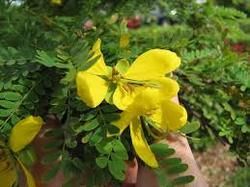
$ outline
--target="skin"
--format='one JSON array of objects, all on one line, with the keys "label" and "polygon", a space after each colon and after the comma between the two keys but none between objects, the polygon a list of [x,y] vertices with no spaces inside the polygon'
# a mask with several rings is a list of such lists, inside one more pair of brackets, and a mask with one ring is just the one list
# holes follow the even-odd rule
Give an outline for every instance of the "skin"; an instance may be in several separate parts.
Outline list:
[{"label": "skin", "polygon": [[[161,143],[166,143],[176,151],[175,156],[181,158],[183,162],[189,165],[189,167],[187,171],[182,174],[185,175],[191,175],[195,176],[195,180],[191,183],[185,186],[188,187],[208,187],[208,185],[205,180],[200,171],[194,158],[191,150],[187,140],[186,138],[178,135],[170,135]],[[125,181],[123,185],[123,187],[158,187],[157,180],[154,174],[149,168],[141,166],[138,166],[137,162],[135,160],[135,163],[129,165],[129,169],[127,171],[127,176]]]}]

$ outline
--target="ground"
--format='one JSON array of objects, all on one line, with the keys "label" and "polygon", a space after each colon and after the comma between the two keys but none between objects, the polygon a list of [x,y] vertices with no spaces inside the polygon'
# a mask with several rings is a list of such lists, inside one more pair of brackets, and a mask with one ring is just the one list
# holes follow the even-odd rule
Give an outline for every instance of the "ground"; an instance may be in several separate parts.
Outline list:
[{"label": "ground", "polygon": [[231,186],[230,184],[230,180],[236,170],[237,170],[238,166],[236,159],[236,158],[233,154],[228,151],[228,147],[229,146],[218,143],[218,144],[202,152],[195,152],[194,155],[202,172],[206,179],[210,187],[218,187]]}]

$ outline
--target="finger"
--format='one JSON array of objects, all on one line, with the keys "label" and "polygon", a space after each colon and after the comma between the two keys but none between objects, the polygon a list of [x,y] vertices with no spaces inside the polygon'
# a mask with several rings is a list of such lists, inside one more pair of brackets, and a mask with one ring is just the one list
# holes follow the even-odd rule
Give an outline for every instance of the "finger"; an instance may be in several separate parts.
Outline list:
[{"label": "finger", "polygon": [[127,166],[126,170],[125,179],[123,183],[122,187],[134,187],[136,183],[137,179],[138,168],[138,164],[135,158],[133,161],[129,161],[127,162]]},{"label": "finger", "polygon": [[156,176],[155,175],[152,170],[144,166],[139,166],[138,170],[138,174],[137,179],[136,187],[158,187],[157,180]]}]

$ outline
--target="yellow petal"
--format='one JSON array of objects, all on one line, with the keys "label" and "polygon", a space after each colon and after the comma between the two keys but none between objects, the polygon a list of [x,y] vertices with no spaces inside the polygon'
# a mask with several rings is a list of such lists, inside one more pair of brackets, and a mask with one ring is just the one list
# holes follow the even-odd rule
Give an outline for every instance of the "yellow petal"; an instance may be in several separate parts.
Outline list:
[{"label": "yellow petal", "polygon": [[89,73],[96,75],[108,75],[107,65],[106,67],[104,59],[102,52],[101,51],[101,41],[102,40],[98,39],[93,46],[91,52],[93,52],[94,53],[90,60],[95,59],[93,58],[99,57],[98,59],[93,66],[92,66],[86,71]]},{"label": "yellow petal", "polygon": [[154,79],[157,77],[161,77],[168,73],[169,73],[177,68],[180,64],[180,59],[175,53],[168,50],[158,49],[153,49],[144,53],[137,58],[124,76],[129,79],[138,80],[149,80]]},{"label": "yellow petal", "polygon": [[131,104],[127,107],[126,111],[133,113],[134,113],[138,116],[139,115],[147,115],[147,114],[152,112],[158,108],[160,103],[159,92],[157,89],[147,88],[142,88],[137,90],[136,96]]},{"label": "yellow petal", "polygon": [[9,144],[12,151],[17,152],[21,150],[33,140],[38,133],[44,123],[41,117],[39,117],[29,116],[22,120],[17,123],[12,129],[9,139]]},{"label": "yellow petal", "polygon": [[169,99],[175,97],[178,93],[179,89],[179,85],[178,84],[175,80],[165,77],[164,77],[162,78],[157,79],[158,85],[159,83],[160,87],[159,90],[160,88],[161,99]]},{"label": "yellow petal", "polygon": [[125,111],[120,114],[120,119],[117,121],[113,122],[114,125],[120,129],[120,133],[121,135],[123,131],[128,127],[132,120],[132,119],[136,117],[136,114],[134,113],[129,112]]},{"label": "yellow petal", "polygon": [[17,159],[21,167],[24,172],[26,179],[27,187],[36,187],[35,181],[33,177],[26,167],[25,167],[19,159]]},{"label": "yellow petal", "polygon": [[175,131],[179,129],[183,126],[184,126],[187,121],[187,113],[184,107],[170,100],[164,100],[162,104],[162,126],[169,130],[170,131]]},{"label": "yellow petal", "polygon": [[93,108],[99,105],[104,99],[107,93],[108,88],[108,84],[105,80],[98,76],[90,74],[86,72],[78,72],[76,78],[77,92],[82,101],[86,103],[88,106]]},{"label": "yellow petal", "polygon": [[133,101],[136,95],[136,87],[133,86],[128,84],[120,84],[122,85],[118,85],[113,95],[113,102],[115,106],[121,110],[125,110]]},{"label": "yellow petal", "polygon": [[4,156],[0,155],[1,156],[0,161],[0,186],[7,187],[12,187],[16,181],[17,179],[17,174],[15,169],[12,163],[11,162],[10,164],[11,160],[7,158],[3,158],[3,157]]},{"label": "yellow petal", "polygon": [[17,176],[15,170],[8,168],[10,169],[3,170],[5,171],[0,171],[0,186],[8,187],[12,187],[15,182],[16,182]]},{"label": "yellow petal", "polygon": [[144,136],[143,130],[141,125],[138,119],[135,119],[130,126],[130,131],[132,142],[132,143],[137,154],[145,163],[151,167],[155,168],[158,167],[158,163],[146,140]]},{"label": "yellow petal", "polygon": [[129,34],[127,33],[123,33],[122,35],[121,33],[120,40],[120,47],[122,48],[126,48],[129,44]]},{"label": "yellow petal", "polygon": [[153,124],[156,128],[166,130],[163,126],[162,128],[162,110],[159,108],[157,109],[152,113],[149,115],[147,116],[151,119],[149,120],[152,120],[153,122],[152,126]]},{"label": "yellow petal", "polygon": [[133,101],[126,109],[126,110],[121,113],[120,117],[121,118],[117,121],[113,123],[120,129],[120,133],[122,133],[124,129],[128,126],[133,119],[139,116],[146,115],[150,114],[156,110],[160,107],[159,102],[159,95],[157,90],[156,89],[146,88],[141,88],[143,89],[138,89],[136,92],[135,97]]}]

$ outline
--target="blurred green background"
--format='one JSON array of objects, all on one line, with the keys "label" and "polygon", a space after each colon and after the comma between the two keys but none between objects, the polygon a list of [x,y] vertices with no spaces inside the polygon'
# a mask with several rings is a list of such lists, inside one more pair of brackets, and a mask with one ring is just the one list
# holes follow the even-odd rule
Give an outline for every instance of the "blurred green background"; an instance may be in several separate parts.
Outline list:
[{"label": "blurred green background", "polygon": [[[64,53],[74,46],[80,46],[79,41],[83,41],[89,47],[97,38],[101,38],[103,43],[102,48],[108,64],[114,64],[118,59],[125,58],[132,60],[138,55],[146,50],[153,48],[165,48],[175,52],[182,58],[182,66],[173,74],[181,86],[180,101],[188,110],[189,122],[200,126],[199,130],[191,135],[190,142],[200,165],[212,186],[249,186],[250,176],[249,168],[250,164],[250,58],[250,0],[157,0],[153,1],[145,0],[37,0],[16,1],[8,0],[0,0],[0,98],[2,99],[1,92],[7,91],[17,93],[24,98],[15,113],[4,127],[0,129],[1,134],[8,133],[12,126],[23,116],[30,113],[43,114],[44,116],[47,112],[56,113],[62,117],[66,109],[62,106],[67,96],[62,94],[74,77],[74,72],[64,70],[58,67],[49,67],[49,65],[40,64],[37,59],[37,50],[46,52],[47,54],[65,57]],[[0,102],[0,124],[4,124],[13,107],[6,107],[6,102]],[[27,91],[31,88],[34,82],[39,82],[39,86],[34,89],[27,95]],[[223,175],[222,171],[226,177],[218,181],[213,181],[217,175]],[[214,170],[218,169],[217,173],[211,173],[204,167],[210,167]],[[66,79],[58,85],[58,81],[66,74]],[[229,160],[225,164],[219,165],[225,160]],[[215,164],[210,164],[213,159]]]}]

